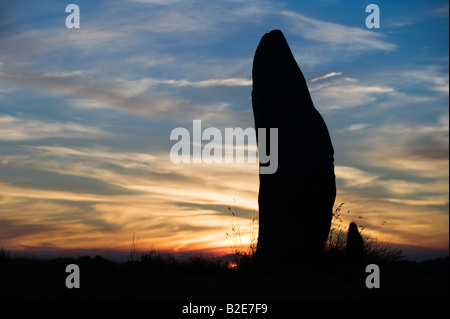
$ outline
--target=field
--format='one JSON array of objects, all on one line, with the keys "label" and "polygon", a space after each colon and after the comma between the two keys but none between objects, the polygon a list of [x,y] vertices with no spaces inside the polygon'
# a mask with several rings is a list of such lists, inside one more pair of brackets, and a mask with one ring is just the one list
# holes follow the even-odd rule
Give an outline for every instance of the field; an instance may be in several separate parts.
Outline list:
[{"label": "field", "polygon": [[[348,266],[342,253],[329,251],[324,253],[317,260],[306,263],[297,263],[287,266],[277,266],[276,262],[271,265],[255,265],[250,256],[241,256],[238,267],[230,267],[230,263],[223,258],[207,258],[196,256],[180,259],[154,251],[143,254],[132,260],[124,262],[116,262],[97,256],[91,257],[44,259],[14,256],[5,250],[0,250],[0,298],[51,299],[55,298],[72,299],[119,299],[142,298],[146,299],[187,300],[203,299],[220,300],[314,299],[377,298],[449,298],[449,258],[439,259],[422,262],[382,259],[366,261],[378,264],[380,271],[380,288],[366,288],[366,278],[371,274],[360,268],[356,269]],[[65,271],[69,263],[79,266],[79,288],[67,288],[66,279],[73,273]]]}]

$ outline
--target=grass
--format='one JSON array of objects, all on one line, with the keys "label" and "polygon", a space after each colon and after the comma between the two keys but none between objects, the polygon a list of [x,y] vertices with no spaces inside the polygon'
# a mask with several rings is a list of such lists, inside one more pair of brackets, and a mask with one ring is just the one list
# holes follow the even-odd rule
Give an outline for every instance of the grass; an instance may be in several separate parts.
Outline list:
[{"label": "grass", "polygon": [[[295,265],[282,269],[269,269],[257,266],[250,262],[242,262],[238,268],[229,268],[226,261],[219,258],[209,258],[198,256],[191,256],[181,259],[153,250],[138,256],[136,260],[123,262],[115,262],[99,256],[91,257],[44,259],[13,256],[5,250],[1,250],[0,269],[0,298],[97,298],[204,299],[248,299],[349,298],[448,298],[448,282],[449,258],[419,263],[402,261],[395,262],[386,260],[378,264],[381,270],[381,289],[367,289],[364,284],[365,274],[359,276],[349,275],[340,255],[335,252],[324,252],[320,259],[309,265]],[[66,279],[65,266],[74,263],[80,267],[80,289],[67,289],[64,284]],[[247,257],[251,262],[251,255]]]},{"label": "grass", "polygon": [[226,233],[226,237],[229,241],[230,245],[230,248],[232,252],[233,260],[232,264],[236,266],[240,263],[240,259],[243,254],[241,233],[238,214],[236,207],[235,205],[232,210],[229,206],[228,209],[231,213],[231,231]]},{"label": "grass", "polygon": [[[392,247],[391,243],[380,242],[365,231],[366,227],[360,224],[358,228],[364,240],[364,254],[366,263],[373,263],[396,262],[400,261],[405,257],[401,249]],[[347,220],[351,210],[343,211],[343,207],[345,203],[341,203],[334,211],[332,214],[332,225],[330,231],[329,236],[325,245],[325,250],[332,253],[342,254],[345,250],[346,246],[348,226],[342,216],[345,214]],[[362,216],[357,218],[361,220]]]},{"label": "grass", "polygon": [[230,232],[226,232],[226,237],[229,241],[230,247],[232,254],[233,258],[231,262],[232,267],[236,267],[242,263],[247,263],[249,259],[255,254],[257,246],[258,234],[258,228],[257,223],[256,212],[254,212],[252,217],[250,229],[249,240],[249,246],[247,250],[243,248],[241,232],[238,213],[236,206],[234,204],[233,208],[228,206],[228,210],[230,211],[231,215],[231,219]]}]

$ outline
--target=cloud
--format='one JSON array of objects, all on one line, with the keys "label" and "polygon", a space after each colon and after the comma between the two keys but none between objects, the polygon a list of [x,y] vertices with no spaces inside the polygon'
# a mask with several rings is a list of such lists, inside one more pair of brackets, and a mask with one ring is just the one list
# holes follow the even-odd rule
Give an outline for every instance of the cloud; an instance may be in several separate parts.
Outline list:
[{"label": "cloud", "polygon": [[[46,171],[63,176],[65,180],[86,176],[84,189],[90,189],[91,178],[102,182],[96,187],[108,187],[96,194],[66,189],[66,183],[59,185],[57,189],[45,189],[45,180],[40,187],[14,185],[14,179],[9,183],[1,183],[3,209],[0,213],[0,219],[9,215],[10,209],[18,210],[17,218],[24,220],[34,215],[35,221],[50,225],[57,224],[66,231],[57,233],[43,232],[42,236],[17,240],[21,245],[30,245],[37,242],[49,242],[48,236],[52,237],[51,241],[57,246],[72,247],[70,240],[76,241],[79,246],[83,241],[83,233],[90,233],[86,247],[108,246],[126,248],[125,240],[134,232],[140,236],[141,248],[153,244],[162,249],[167,248],[190,249],[200,246],[200,242],[208,242],[225,246],[228,244],[224,235],[229,224],[229,214],[226,207],[233,205],[233,198],[239,211],[247,212],[257,208],[257,189],[258,169],[257,164],[201,164],[174,164],[170,161],[168,152],[157,154],[126,152],[117,149],[98,147],[30,146],[23,149],[23,155],[0,156],[0,160],[4,170],[11,166],[15,169],[26,168],[30,173],[29,177],[33,178],[33,171]],[[118,188],[129,191],[108,193],[108,189]],[[243,226],[250,217],[246,214],[241,221]],[[235,174],[241,176],[237,180]]]},{"label": "cloud", "polygon": [[437,66],[432,65],[425,68],[421,70],[417,70],[405,71],[403,74],[405,81],[409,82],[418,83],[422,85],[425,85],[432,90],[438,92],[449,94],[449,76],[448,71],[444,72]]},{"label": "cloud", "polygon": [[99,102],[106,107],[115,107],[136,112],[152,114],[157,114],[166,112],[181,105],[185,100],[181,98],[155,96],[151,99],[145,99],[135,96],[115,82],[107,79],[98,79],[77,73],[72,73],[68,74],[50,73],[40,75],[8,74],[4,73],[0,74],[7,84],[11,84],[26,88],[42,93],[71,98],[76,98],[92,100]]},{"label": "cloud", "polygon": [[244,86],[244,87],[252,85],[252,79],[238,78],[210,79],[198,81],[192,81],[184,79],[180,80],[169,79],[169,80],[150,78],[146,77],[138,80],[132,80],[118,79],[117,81],[124,87],[126,91],[130,92],[132,96],[140,94],[156,86],[163,85],[171,86],[176,87],[193,87],[197,88],[220,87],[237,87]]},{"label": "cloud", "polygon": [[[126,33],[113,28],[106,28],[97,27],[81,28],[74,32],[67,32],[67,30],[56,28],[48,28],[42,27],[18,33],[17,32],[1,38],[3,44],[0,50],[3,59],[8,62],[7,66],[9,70],[16,66],[29,67],[31,66],[36,67],[33,61],[39,58],[45,57],[55,52],[61,52],[66,51],[70,52],[77,51],[79,55],[85,57],[103,50],[108,50],[108,52],[115,52],[119,49],[112,44],[120,39],[124,39]],[[48,62],[46,59],[42,61]]]},{"label": "cloud", "polygon": [[442,13],[446,13],[448,16],[449,10],[449,3],[447,3],[442,6],[443,7],[438,8],[438,12]]},{"label": "cloud", "polygon": [[[68,176],[77,176],[97,179],[106,185],[133,191],[132,195],[138,193],[142,196],[150,196],[155,200],[171,202],[175,199],[189,203],[213,203],[227,205],[232,200],[233,196],[241,196],[247,199],[239,204],[248,207],[249,199],[256,194],[258,172],[257,164],[210,164],[206,165],[188,164],[175,164],[170,161],[169,151],[157,154],[151,154],[117,151],[113,149],[101,148],[73,148],[57,146],[31,146],[26,148],[32,156],[0,157],[3,165],[19,168],[24,166],[28,169],[47,171]],[[29,192],[30,196],[50,196],[54,193],[55,198],[78,199],[85,201],[109,201],[108,196],[92,195],[65,192],[62,190],[56,191]],[[244,179],[237,181],[230,172],[238,174]],[[15,188],[13,192],[19,192]],[[112,193],[115,197],[118,193]]]},{"label": "cloud", "polygon": [[312,83],[318,81],[329,78],[342,75],[342,72],[333,72],[326,74],[326,75],[314,78],[309,81],[312,82]]},{"label": "cloud", "polygon": [[315,104],[320,110],[325,111],[340,109],[351,108],[373,102],[377,100],[378,96],[383,95],[389,95],[395,93],[394,88],[386,86],[360,83],[360,81],[350,78],[344,78],[340,80],[323,84],[319,84],[315,86],[311,86],[310,91]]},{"label": "cloud", "polygon": [[34,140],[48,138],[85,138],[90,139],[103,137],[111,135],[108,133],[97,128],[81,125],[76,123],[64,122],[46,122],[38,120],[28,119],[23,119],[7,115],[0,115],[0,141],[13,141]]},{"label": "cloud", "polygon": [[418,176],[434,178],[448,178],[449,167],[448,169],[449,140],[448,133],[449,129],[448,122],[448,114],[440,117],[434,125],[422,125],[408,126],[401,124],[387,125],[375,128],[370,132],[373,137],[369,138],[364,141],[364,145],[370,145],[370,150],[366,147],[360,146],[360,151],[353,154],[363,161],[373,166],[389,168],[398,172],[403,171]]},{"label": "cloud", "polygon": [[65,191],[38,189],[26,188],[18,187],[5,183],[0,183],[2,188],[2,192],[5,197],[22,198],[32,199],[49,200],[57,200],[79,202],[100,202],[109,200],[107,196],[89,194],[77,193]]},{"label": "cloud", "polygon": [[[169,1],[151,0],[129,0],[130,4],[138,8],[131,17],[118,16],[115,20],[119,20],[128,33],[145,32],[152,34],[163,34],[167,35],[172,39],[177,39],[181,42],[185,42],[187,39],[201,42],[210,41],[214,35],[214,40],[218,37],[228,34],[239,32],[241,24],[252,25],[264,21],[264,18],[278,5],[269,1],[232,1],[210,2],[206,5],[201,1],[181,1],[173,0]],[[116,16],[117,12],[112,10],[111,15]],[[187,33],[189,33],[189,37],[185,38]],[[211,36],[204,37],[206,34]]]},{"label": "cloud", "polygon": [[53,232],[59,229],[56,225],[54,226],[50,226],[47,224],[41,224],[25,223],[22,221],[13,220],[9,219],[0,219],[0,241],[5,242],[12,239],[16,239],[21,237],[25,237],[32,236],[38,234]]},{"label": "cloud", "polygon": [[347,128],[345,129],[348,131],[352,131],[361,130],[369,126],[369,124],[365,123],[356,123],[358,124],[353,124],[351,125]]},{"label": "cloud", "polygon": [[222,86],[226,87],[243,86],[252,86],[252,80],[243,78],[229,78],[227,79],[212,79],[200,81],[176,80],[160,80],[159,83],[164,84],[170,84],[176,86],[182,87],[184,86],[203,87]]},{"label": "cloud", "polygon": [[377,175],[373,175],[362,170],[352,167],[336,165],[335,170],[336,177],[345,181],[346,186],[351,187],[363,187],[374,186],[375,182],[380,177]]},{"label": "cloud", "polygon": [[373,199],[380,198],[388,202],[397,203],[408,206],[412,205],[427,206],[436,206],[445,207],[448,203],[448,180],[444,179],[424,182],[419,182],[414,179],[409,178],[399,179],[392,178],[389,173],[385,172],[371,173],[377,170],[372,167],[368,167],[364,170],[358,168],[346,166],[336,165],[335,170],[340,192],[345,194],[350,192],[351,193]]},{"label": "cloud", "polygon": [[[121,232],[123,224],[114,222],[108,215],[94,209],[96,200],[88,194],[81,195],[71,194],[69,192],[45,191],[27,187],[18,187],[3,183],[0,184],[3,194],[7,200],[2,205],[2,210],[0,214],[0,223],[2,242],[3,246],[14,249],[26,246],[49,245],[56,247],[70,248],[83,246],[88,247],[95,247],[97,243],[109,244],[113,247],[120,243]],[[114,197],[103,196],[102,201],[114,200]]]},{"label": "cloud", "polygon": [[[68,200],[79,200],[94,203],[95,210],[108,217],[105,226],[120,223],[128,229],[135,228],[155,237],[162,236],[166,228],[161,222],[168,219],[181,225],[189,223],[182,227],[195,243],[195,238],[190,231],[190,225],[201,225],[205,223],[214,228],[226,224],[226,207],[232,205],[233,198],[237,198],[238,211],[249,212],[257,208],[257,166],[246,164],[238,165],[212,164],[214,165],[174,164],[167,160],[167,154],[118,153],[111,149],[52,147],[38,147],[31,148],[35,150],[33,159],[27,158],[21,165],[37,169],[53,171],[60,174],[90,177],[96,178],[107,184],[117,186],[135,192],[131,194],[109,196],[103,195],[72,194],[65,192],[19,190],[6,187],[6,196],[10,196],[13,189],[15,195],[45,199],[58,198]],[[411,205],[420,202],[421,206],[430,205],[445,205],[445,191],[447,186],[442,182],[417,183],[413,181],[390,178],[382,173],[372,173],[370,167],[364,169],[348,166],[336,165],[337,180],[341,182],[340,196],[350,193],[370,198],[374,201],[384,195],[384,201],[398,205]],[[379,190],[368,195],[366,190]],[[204,235],[209,233],[205,224]],[[207,215],[211,223],[205,220]],[[21,160],[15,160],[16,165]],[[251,218],[246,213],[245,218]],[[237,181],[236,175],[241,176]]]},{"label": "cloud", "polygon": [[[400,195],[415,195],[414,200],[419,200],[425,197],[429,198],[431,194],[433,204],[436,204],[436,199],[438,196],[434,195],[438,193],[440,200],[440,205],[445,205],[448,201],[448,196],[445,196],[446,192],[448,192],[448,182],[443,180],[431,182],[423,182],[421,183],[408,180],[399,180],[391,179],[380,182],[391,194]],[[442,198],[446,198],[443,202]],[[430,205],[430,202],[427,203]]]},{"label": "cloud", "polygon": [[40,75],[29,75],[0,73],[6,85],[13,85],[33,90],[38,92],[67,98],[73,106],[87,109],[92,108],[113,108],[123,111],[151,117],[159,116],[161,118],[177,118],[177,114],[182,110],[185,118],[207,119],[216,117],[225,120],[233,115],[227,111],[230,104],[218,101],[208,101],[195,96],[176,96],[176,92],[168,93],[163,93],[158,90],[152,91],[150,87],[163,84],[180,87],[185,86],[191,86],[201,88],[206,88],[212,86],[247,86],[251,84],[249,80],[237,78],[225,79],[214,79],[195,82],[184,80],[159,80],[148,78],[135,81],[129,81],[122,79],[113,80],[102,78],[98,79],[90,77],[82,72],[64,72],[62,73],[48,73]]},{"label": "cloud", "polygon": [[386,41],[382,35],[360,28],[350,27],[339,24],[313,19],[292,11],[282,11],[280,14],[290,19],[292,27],[291,26],[291,31],[298,34],[307,39],[318,42],[322,42],[334,47],[338,47],[347,51],[351,51],[356,52],[378,50],[389,52],[393,51],[397,49],[396,45]]},{"label": "cloud", "polygon": [[133,168],[148,168],[148,165],[155,160],[155,155],[131,152],[125,152],[119,153],[108,150],[101,147],[93,148],[84,147],[78,148],[73,148],[58,146],[28,146],[29,149],[38,151],[42,154],[60,157],[71,158],[71,159],[78,158],[86,159],[104,164],[106,163],[130,169]]}]

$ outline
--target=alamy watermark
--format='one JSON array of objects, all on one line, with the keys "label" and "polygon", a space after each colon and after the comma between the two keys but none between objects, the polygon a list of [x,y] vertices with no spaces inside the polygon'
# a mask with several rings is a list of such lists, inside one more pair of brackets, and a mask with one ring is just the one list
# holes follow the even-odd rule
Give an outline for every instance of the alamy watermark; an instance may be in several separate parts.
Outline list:
[{"label": "alamy watermark", "polygon": [[78,5],[76,4],[69,4],[68,6],[67,4],[65,11],[66,13],[70,13],[66,18],[65,22],[66,26],[66,28],[70,29],[74,28],[76,29],[80,28],[80,9]]},{"label": "alamy watermark", "polygon": [[[178,127],[172,130],[170,136],[170,140],[177,140],[170,150],[170,157],[173,163],[245,163],[245,151],[247,148],[247,163],[257,163],[257,152],[259,156],[260,168],[260,174],[272,174],[276,172],[278,167],[278,128],[270,128],[269,132],[264,128],[258,128],[258,144],[255,129],[250,127],[245,129],[239,128],[225,128],[224,140],[222,134],[218,128],[210,127],[202,131],[201,120],[193,120],[192,135],[192,141],[190,132],[186,128]],[[267,133],[269,133],[269,148],[267,144]],[[203,145],[202,141],[209,141],[207,144]]]},{"label": "alamy watermark", "polygon": [[67,288],[69,289],[76,288],[80,288],[80,269],[78,265],[74,264],[68,264],[66,268],[66,273],[70,273],[66,278],[65,283]]},{"label": "alamy watermark", "polygon": [[367,4],[365,11],[366,13],[370,13],[366,18],[365,23],[367,28],[370,29],[374,28],[379,29],[380,27],[380,10],[378,5],[374,4],[369,4],[368,6]]},{"label": "alamy watermark", "polygon": [[378,265],[374,264],[370,264],[366,266],[365,272],[370,274],[366,277],[365,283],[366,287],[370,289],[375,288],[380,288],[380,269]]}]

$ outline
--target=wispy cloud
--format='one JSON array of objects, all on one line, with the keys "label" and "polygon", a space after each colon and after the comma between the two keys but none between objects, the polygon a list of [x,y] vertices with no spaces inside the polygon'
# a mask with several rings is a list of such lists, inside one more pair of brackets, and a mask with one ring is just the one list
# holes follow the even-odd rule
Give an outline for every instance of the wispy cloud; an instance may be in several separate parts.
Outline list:
[{"label": "wispy cloud", "polygon": [[170,84],[175,86],[184,87],[182,86],[205,87],[222,86],[226,87],[241,86],[252,86],[252,80],[243,78],[229,78],[227,79],[212,79],[200,81],[178,80],[159,80],[158,83],[165,84]]},{"label": "wispy cloud", "polygon": [[[127,192],[98,194],[76,192],[65,189],[64,185],[58,185],[58,189],[45,189],[46,181],[38,188],[16,186],[10,183],[0,183],[3,209],[0,213],[0,220],[6,219],[10,210],[24,211],[14,216],[22,220],[23,229],[29,229],[29,236],[21,239],[22,244],[32,245],[44,241],[47,235],[55,239],[51,242],[71,248],[69,237],[79,242],[87,230],[91,233],[89,245],[106,245],[123,248],[124,243],[134,231],[140,236],[142,245],[156,245],[160,248],[186,248],[190,249],[210,240],[218,244],[227,245],[225,235],[229,221],[227,206],[233,205],[234,199],[239,210],[243,228],[257,205],[257,186],[258,170],[256,164],[246,164],[178,165],[171,163],[167,153],[153,154],[119,152],[113,149],[99,148],[76,148],[53,146],[34,146],[26,148],[33,156],[0,156],[0,162],[4,167],[25,167],[31,171],[44,171],[62,175],[68,180],[74,177],[81,177],[98,179],[106,185],[127,190]],[[57,225],[60,232],[42,232],[35,235],[23,222],[27,218],[22,214],[35,215],[34,220],[50,226]],[[241,179],[234,177],[237,171]]]},{"label": "wispy cloud", "polygon": [[335,166],[336,175],[342,196],[349,193],[373,199],[380,198],[388,202],[397,203],[404,205],[436,206],[445,207],[448,203],[448,180],[443,179],[429,182],[416,182],[408,178],[402,179],[391,179],[388,173],[371,173],[370,171],[375,169],[370,167],[366,170],[359,169],[354,167],[342,166]]},{"label": "wispy cloud", "polygon": [[13,141],[34,140],[46,138],[82,138],[89,139],[103,137],[111,135],[111,134],[95,127],[91,127],[75,123],[59,122],[47,122],[31,119],[26,120],[26,119],[5,115],[0,115],[0,141]]},{"label": "wispy cloud", "polygon": [[229,117],[230,113],[224,112],[230,105],[220,101],[207,101],[195,95],[183,96],[175,92],[169,93],[164,93],[157,90],[152,91],[151,88],[158,85],[167,85],[177,87],[190,86],[200,88],[207,88],[213,86],[247,86],[252,84],[250,80],[238,78],[224,79],[214,79],[199,81],[177,80],[159,80],[151,78],[145,78],[137,81],[120,79],[94,78],[83,73],[83,72],[48,73],[39,75],[0,73],[0,80],[15,89],[24,88],[38,92],[66,98],[71,102],[73,106],[87,109],[92,108],[114,108],[120,110],[150,117],[159,116],[163,118],[176,118],[176,114],[182,109],[187,118],[207,119],[221,114],[220,118],[225,119]]},{"label": "wispy cloud", "polygon": [[394,88],[380,85],[364,84],[357,80],[349,78],[343,78],[341,80],[315,86],[311,86],[310,90],[315,104],[320,110],[325,111],[329,110],[350,108],[376,101],[378,95],[382,95],[391,94],[395,92]]},{"label": "wispy cloud", "polygon": [[355,123],[357,124],[353,124],[346,128],[346,130],[350,131],[354,131],[361,130],[369,126],[369,124],[365,123]]},{"label": "wispy cloud", "polygon": [[[168,152],[149,154],[129,152],[117,153],[114,149],[98,148],[73,148],[57,146],[29,146],[29,151],[36,155],[32,160],[28,157],[16,158],[10,165],[21,165],[32,168],[49,171],[60,174],[97,178],[106,183],[128,189],[143,190],[161,193],[161,181],[165,180],[165,185],[173,187],[172,192],[176,192],[181,189],[181,194],[190,194],[193,188],[200,189],[206,184],[210,185],[210,191],[226,192],[228,191],[237,192],[241,184],[244,188],[240,190],[245,193],[254,188],[248,181],[240,183],[226,176],[230,170],[239,171],[242,176],[250,176],[257,177],[257,164],[236,164],[231,165],[219,164],[203,165],[175,164],[170,161]],[[180,185],[184,183],[193,183],[187,188]],[[166,193],[168,197],[172,196],[171,193]],[[215,195],[218,201],[221,196]],[[191,169],[186,170],[187,166]],[[182,196],[177,198],[181,200]]]},{"label": "wispy cloud", "polygon": [[440,92],[448,94],[449,92],[449,76],[448,72],[443,71],[440,67],[433,65],[427,67],[423,69],[407,71],[403,73],[403,76],[406,81],[409,82],[419,83],[425,85],[429,88],[434,91]]},{"label": "wispy cloud", "polygon": [[340,24],[323,21],[307,17],[299,13],[290,11],[284,11],[280,13],[290,19],[292,26],[290,31],[297,33],[303,37],[314,41],[326,43],[331,46],[338,47],[345,50],[350,50],[354,52],[375,50],[388,51],[386,52],[397,50],[397,45],[396,45],[385,40],[384,36],[369,31],[361,28],[350,27]]},{"label": "wispy cloud", "polygon": [[350,187],[373,186],[374,182],[380,177],[378,175],[374,175],[357,168],[345,166],[341,166],[337,165],[335,168],[337,178],[343,179],[345,181],[346,185]]},{"label": "wispy cloud", "polygon": [[333,72],[329,73],[325,75],[311,79],[310,82],[314,82],[322,80],[333,77],[342,75],[342,72]]},{"label": "wispy cloud", "polygon": [[449,141],[448,133],[449,129],[448,114],[442,115],[434,125],[407,125],[399,124],[374,127],[368,130],[369,136],[359,143],[352,153],[355,157],[369,165],[376,167],[383,167],[394,171],[406,173],[416,176],[443,179],[448,179],[449,169],[448,167]]},{"label": "wispy cloud", "polygon": [[193,81],[185,79],[180,80],[170,79],[159,79],[147,77],[137,80],[132,80],[118,79],[117,82],[130,93],[131,96],[137,95],[143,93],[151,88],[161,85],[176,87],[193,87],[197,88],[220,87],[231,87],[252,86],[252,80],[243,78],[232,78],[214,79],[210,79],[198,81]]},{"label": "wispy cloud", "polygon": [[9,219],[0,219],[0,241],[5,242],[12,239],[16,239],[21,237],[25,237],[32,236],[38,234],[44,234],[48,236],[49,233],[60,229],[56,226],[50,226],[47,224],[35,224],[25,223],[22,221],[17,221]]}]

